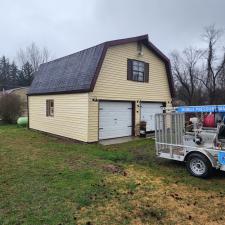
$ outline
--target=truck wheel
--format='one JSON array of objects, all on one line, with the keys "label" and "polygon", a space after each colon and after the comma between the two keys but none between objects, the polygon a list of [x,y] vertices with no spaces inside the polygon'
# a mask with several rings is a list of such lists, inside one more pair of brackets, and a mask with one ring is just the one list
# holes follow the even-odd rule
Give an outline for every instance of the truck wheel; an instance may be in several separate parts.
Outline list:
[{"label": "truck wheel", "polygon": [[213,170],[212,165],[208,158],[202,154],[196,153],[191,153],[188,157],[186,161],[186,166],[188,171],[192,176],[204,178],[209,177],[212,173]]}]

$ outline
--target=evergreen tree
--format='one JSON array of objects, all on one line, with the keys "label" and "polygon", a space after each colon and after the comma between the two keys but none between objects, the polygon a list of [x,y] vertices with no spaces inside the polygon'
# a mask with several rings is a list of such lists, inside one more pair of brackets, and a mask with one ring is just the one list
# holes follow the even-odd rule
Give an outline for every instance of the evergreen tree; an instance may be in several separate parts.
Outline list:
[{"label": "evergreen tree", "polygon": [[19,71],[16,64],[14,63],[16,62],[12,62],[12,64],[10,64],[9,69],[9,76],[8,78],[9,86],[13,87],[17,87],[18,85],[18,81],[17,83]]},{"label": "evergreen tree", "polygon": [[9,89],[10,87],[9,77],[10,71],[10,64],[8,59],[4,56],[3,55],[0,59],[0,89]]},{"label": "evergreen tree", "polygon": [[18,80],[18,84],[21,86],[29,86],[31,83],[33,79],[33,75],[34,71],[33,66],[28,62],[26,62],[22,67],[20,73],[19,71]]}]

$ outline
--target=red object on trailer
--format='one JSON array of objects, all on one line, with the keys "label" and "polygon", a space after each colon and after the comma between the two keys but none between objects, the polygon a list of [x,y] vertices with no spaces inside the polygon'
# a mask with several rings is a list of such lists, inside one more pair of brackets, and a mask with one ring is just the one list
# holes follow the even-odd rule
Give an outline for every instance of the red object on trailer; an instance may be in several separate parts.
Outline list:
[{"label": "red object on trailer", "polygon": [[203,122],[203,126],[206,127],[215,127],[215,115],[212,113],[209,114],[205,116],[204,117]]}]

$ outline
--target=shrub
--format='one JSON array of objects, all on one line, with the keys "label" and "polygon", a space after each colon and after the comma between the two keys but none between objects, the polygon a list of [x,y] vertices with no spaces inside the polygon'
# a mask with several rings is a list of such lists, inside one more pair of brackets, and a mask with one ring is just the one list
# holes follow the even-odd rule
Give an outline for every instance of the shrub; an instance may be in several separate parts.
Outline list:
[{"label": "shrub", "polygon": [[19,115],[20,115],[22,107],[22,103],[19,96],[18,96],[14,94],[5,94],[0,97],[0,116],[3,121],[9,123],[14,123]]}]

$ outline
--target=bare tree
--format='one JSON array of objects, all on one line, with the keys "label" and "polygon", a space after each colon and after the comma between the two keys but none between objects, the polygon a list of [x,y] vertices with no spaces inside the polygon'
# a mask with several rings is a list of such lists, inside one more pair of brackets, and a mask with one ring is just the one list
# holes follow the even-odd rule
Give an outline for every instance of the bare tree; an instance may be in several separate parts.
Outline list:
[{"label": "bare tree", "polygon": [[50,53],[48,49],[44,47],[43,49],[39,48],[33,41],[33,43],[24,49],[20,49],[17,54],[17,56],[18,60],[21,65],[22,66],[26,64],[27,62],[32,65],[34,71],[37,71],[40,64],[44,63],[50,60]]},{"label": "bare tree", "polygon": [[201,83],[197,77],[201,77],[202,76],[201,71],[198,65],[203,53],[201,50],[193,48],[194,47],[188,47],[190,48],[186,48],[180,55],[178,52],[173,52],[171,56],[172,56],[172,66],[173,74],[177,89],[177,93],[179,100],[181,100],[186,104],[190,105],[199,103],[198,102],[199,93],[199,89],[201,89]]},{"label": "bare tree", "polygon": [[208,93],[209,103],[210,104],[215,104],[218,102],[217,93],[218,82],[217,82],[219,77],[223,71],[225,64],[225,50],[222,51],[224,52],[222,56],[223,57],[218,57],[219,53],[218,52],[219,50],[217,45],[223,34],[223,30],[219,29],[216,28],[215,25],[211,25],[207,27],[206,26],[203,36],[204,41],[206,41],[208,46],[206,51],[205,52],[206,57],[205,70],[205,76],[202,78],[197,78],[203,83],[206,88]]},{"label": "bare tree", "polygon": [[[217,91],[217,95],[219,96],[220,102],[218,103],[223,104],[225,103],[225,94],[224,96],[225,88],[225,65],[224,63],[223,67],[220,72],[218,76],[217,83],[218,83],[217,88],[218,86]],[[223,51],[225,55],[225,48],[223,48]]]}]

